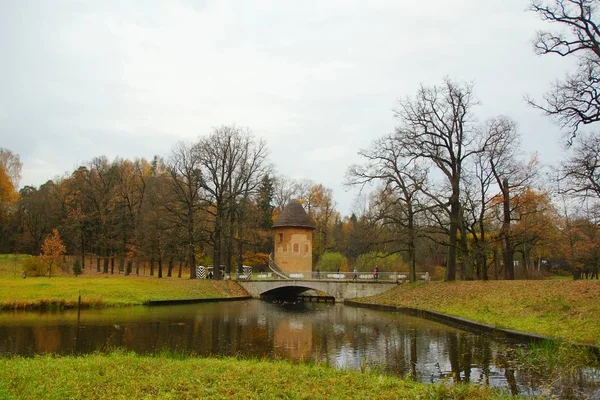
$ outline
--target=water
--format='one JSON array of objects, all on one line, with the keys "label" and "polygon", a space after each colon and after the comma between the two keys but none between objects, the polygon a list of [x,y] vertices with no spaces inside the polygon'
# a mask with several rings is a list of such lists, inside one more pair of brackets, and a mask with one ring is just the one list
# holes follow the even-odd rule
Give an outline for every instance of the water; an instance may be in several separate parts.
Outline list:
[{"label": "water", "polygon": [[82,311],[78,318],[77,311],[49,312],[0,312],[0,355],[82,354],[119,348],[147,354],[168,350],[205,356],[215,355],[289,359],[297,362],[310,361],[347,369],[376,369],[399,376],[410,376],[421,382],[469,382],[502,388],[513,393],[536,394],[551,393],[566,397],[583,395],[600,397],[600,382],[597,369],[576,370],[576,382],[561,380],[557,388],[556,377],[540,377],[518,370],[515,351],[524,346],[506,343],[423,319],[392,312],[370,310],[323,303],[303,303],[285,306],[255,300],[251,301],[153,307],[114,308]]}]

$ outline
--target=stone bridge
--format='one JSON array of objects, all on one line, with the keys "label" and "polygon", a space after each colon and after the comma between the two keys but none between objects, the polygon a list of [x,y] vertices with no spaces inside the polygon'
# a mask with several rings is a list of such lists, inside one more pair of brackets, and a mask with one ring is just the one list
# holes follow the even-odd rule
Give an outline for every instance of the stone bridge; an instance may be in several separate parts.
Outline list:
[{"label": "stone bridge", "polygon": [[336,302],[346,299],[351,299],[370,296],[385,292],[399,285],[394,282],[368,282],[354,281],[332,280],[264,280],[262,281],[237,281],[252,297],[257,298],[270,296],[277,297],[295,297],[308,290],[314,290],[326,293],[335,298]]}]

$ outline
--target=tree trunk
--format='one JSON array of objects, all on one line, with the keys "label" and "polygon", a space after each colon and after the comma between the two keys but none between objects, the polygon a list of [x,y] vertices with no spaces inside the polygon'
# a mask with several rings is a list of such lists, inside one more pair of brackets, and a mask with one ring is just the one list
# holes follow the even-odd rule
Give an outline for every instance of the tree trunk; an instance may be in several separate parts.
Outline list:
[{"label": "tree trunk", "polygon": [[408,231],[408,250],[409,272],[409,278],[412,283],[416,282],[416,260],[415,239],[414,216],[410,209],[412,208],[412,204],[409,204],[408,207],[409,208],[407,225]]},{"label": "tree trunk", "polygon": [[96,272],[101,272],[100,263],[100,257],[98,256],[96,256]]},{"label": "tree trunk", "polygon": [[103,272],[104,274],[108,274],[109,262],[108,256],[105,256],[103,260]]},{"label": "tree trunk", "polygon": [[481,257],[482,278],[482,280],[486,281],[489,279],[488,274],[488,269],[486,253],[486,246],[484,241],[482,251],[483,253]]},{"label": "tree trunk", "polygon": [[484,216],[482,211],[479,220],[479,230],[481,235],[480,240],[480,247],[481,251],[480,258],[480,265],[482,276],[482,280],[487,281],[488,279],[487,251],[487,247],[485,233]]},{"label": "tree trunk", "polygon": [[457,199],[453,199],[451,205],[450,213],[449,244],[447,265],[446,269],[445,278],[446,281],[452,281],[456,280],[456,253],[457,235],[459,222],[459,218],[460,206]]},{"label": "tree trunk", "polygon": [[460,237],[461,247],[462,263],[461,276],[463,280],[473,280],[473,261],[470,253],[468,248],[467,233],[465,225],[464,216],[461,207],[460,220],[460,225],[461,239]]},{"label": "tree trunk", "polygon": [[[196,267],[195,269],[196,262],[195,258],[194,233],[193,214],[193,210],[188,210],[187,233],[188,233],[187,237],[188,243],[188,256],[190,267],[190,279],[196,279]],[[182,267],[181,269],[181,262],[180,265],[178,277],[181,277]]]},{"label": "tree trunk", "polygon": [[172,277],[172,272],[174,265],[174,260],[172,255],[169,259],[168,264],[167,277]]},{"label": "tree trunk", "polygon": [[124,271],[125,267],[125,261],[123,256],[121,255],[119,258],[119,265],[118,270],[119,274]]},{"label": "tree trunk", "polygon": [[136,258],[135,268],[135,272],[136,276],[139,276],[139,269],[140,263],[139,259]]},{"label": "tree trunk", "polygon": [[163,256],[159,255],[158,260],[158,278],[162,278],[162,257]]},{"label": "tree trunk", "polygon": [[183,267],[184,259],[180,258],[179,261],[178,274],[178,278],[181,278],[182,276],[182,271]]},{"label": "tree trunk", "polygon": [[498,280],[499,272],[499,258],[497,249],[494,249],[494,279],[497,280]]},{"label": "tree trunk", "polygon": [[503,205],[503,221],[501,233],[504,255],[505,279],[510,280],[514,280],[514,250],[512,246],[510,235],[510,224],[511,220],[510,205],[510,196],[508,179],[504,178],[502,183]]},{"label": "tree trunk", "polygon": [[224,264],[226,273],[231,273],[231,262],[233,255],[233,248],[234,232],[235,232],[233,224],[234,219],[233,216],[233,210],[228,213],[227,223],[228,221],[226,242],[225,257]]},{"label": "tree trunk", "polygon": [[217,204],[217,209],[215,222],[214,235],[213,258],[213,269],[214,279],[221,279],[221,274],[219,266],[221,262],[221,248],[222,226],[222,215],[221,206]]},{"label": "tree trunk", "polygon": [[114,274],[114,256],[111,256],[110,259],[111,270],[111,274]]},{"label": "tree trunk", "polygon": [[151,256],[150,263],[150,275],[153,276],[154,276],[154,270],[155,260],[154,256]]},{"label": "tree trunk", "polygon": [[85,238],[83,234],[82,233],[81,240],[81,267],[83,272],[85,269],[85,255],[86,257],[85,248]]}]

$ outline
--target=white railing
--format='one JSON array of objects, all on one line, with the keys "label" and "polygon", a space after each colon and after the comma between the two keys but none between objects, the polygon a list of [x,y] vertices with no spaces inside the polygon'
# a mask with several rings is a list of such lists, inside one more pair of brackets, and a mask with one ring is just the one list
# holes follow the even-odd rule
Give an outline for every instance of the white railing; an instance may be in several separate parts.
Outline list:
[{"label": "white railing", "polygon": [[289,279],[288,275],[277,266],[273,259],[273,257],[272,252],[269,256],[268,265],[271,270],[281,278],[284,279]]},{"label": "white railing", "polygon": [[[272,280],[276,279],[297,280],[341,280],[350,281],[373,282],[402,282],[409,281],[409,272],[380,272],[376,275],[371,272],[360,272],[356,273],[352,272],[329,272],[325,271],[317,272],[292,272],[288,273],[283,277],[273,269],[270,269],[274,272],[254,272],[245,279],[250,280]],[[416,278],[420,281],[430,281],[430,275],[426,272],[416,272]]]}]

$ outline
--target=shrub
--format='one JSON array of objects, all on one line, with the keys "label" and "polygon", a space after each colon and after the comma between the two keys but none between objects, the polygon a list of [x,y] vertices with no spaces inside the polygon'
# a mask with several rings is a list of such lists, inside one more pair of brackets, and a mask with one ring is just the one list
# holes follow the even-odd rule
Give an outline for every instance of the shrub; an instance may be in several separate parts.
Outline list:
[{"label": "shrub", "polygon": [[253,253],[247,252],[249,253],[244,254],[243,261],[244,259],[244,265],[253,266],[251,267],[258,268],[267,269],[268,267],[269,254],[265,253]]},{"label": "shrub", "polygon": [[36,256],[25,259],[22,263],[24,272],[26,272],[27,276],[43,276],[47,274],[48,270],[48,264],[43,261],[40,257],[34,257]]},{"label": "shrub", "polygon": [[445,274],[445,267],[441,266],[436,266],[433,268],[433,272],[431,274],[431,279],[434,280],[439,281],[444,280]]},{"label": "shrub", "polygon": [[321,257],[317,264],[317,268],[322,271],[329,271],[333,272],[338,270],[343,271],[347,271],[348,265],[347,259],[339,252],[325,252]]},{"label": "shrub", "polygon": [[387,254],[379,252],[370,252],[360,255],[357,260],[356,266],[359,271],[372,271],[376,265],[380,272],[398,272],[396,271],[408,272],[409,269],[407,265],[399,254]]}]

